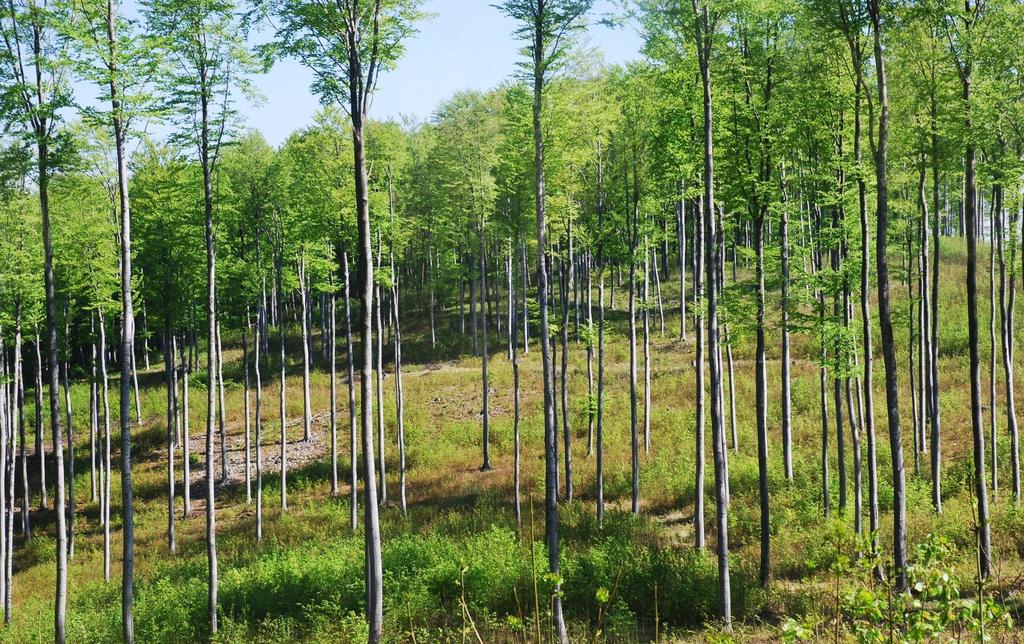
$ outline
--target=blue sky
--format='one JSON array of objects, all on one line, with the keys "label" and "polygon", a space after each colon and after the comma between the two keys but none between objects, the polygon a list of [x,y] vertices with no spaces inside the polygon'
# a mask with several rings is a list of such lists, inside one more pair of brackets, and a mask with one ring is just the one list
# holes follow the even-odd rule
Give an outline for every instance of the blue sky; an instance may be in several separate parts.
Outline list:
[{"label": "blue sky", "polygon": [[[434,15],[433,19],[420,25],[420,34],[408,42],[406,56],[399,62],[398,69],[381,78],[371,113],[374,118],[412,116],[422,120],[430,117],[437,104],[459,90],[492,88],[515,72],[522,44],[512,35],[516,25],[491,5],[491,0],[427,0],[424,9]],[[309,92],[310,74],[294,60],[277,63],[270,73],[255,80],[266,100],[257,107],[240,102],[239,107],[251,127],[261,130],[272,144],[279,144],[294,130],[308,124],[319,106],[318,99]],[[613,29],[594,23],[588,30],[586,43],[600,50],[609,64],[637,59],[643,42],[633,27]],[[612,11],[614,7],[609,0],[597,0],[593,14],[594,18]]]}]

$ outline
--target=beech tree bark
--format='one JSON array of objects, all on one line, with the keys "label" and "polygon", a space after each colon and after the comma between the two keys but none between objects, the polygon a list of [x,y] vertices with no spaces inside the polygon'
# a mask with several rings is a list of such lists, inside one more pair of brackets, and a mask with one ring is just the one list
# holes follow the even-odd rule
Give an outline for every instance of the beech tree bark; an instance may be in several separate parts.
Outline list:
[{"label": "beech tree bark", "polygon": [[[887,173],[889,112],[887,79],[883,49],[882,20],[879,0],[869,0],[868,5],[874,36],[874,55],[878,95],[877,99],[880,112],[878,124],[877,145],[875,153],[877,230],[876,235],[876,268],[878,284],[879,313],[885,370],[887,413],[892,467],[894,539],[893,554],[897,589],[903,591],[907,588],[906,567],[906,503],[905,480],[898,400],[897,366],[889,300],[889,285],[887,249],[888,217],[888,177]],[[977,353],[977,344],[972,347],[972,355]],[[968,270],[969,276],[972,269],[969,256]],[[977,341],[975,325],[973,341]]]}]

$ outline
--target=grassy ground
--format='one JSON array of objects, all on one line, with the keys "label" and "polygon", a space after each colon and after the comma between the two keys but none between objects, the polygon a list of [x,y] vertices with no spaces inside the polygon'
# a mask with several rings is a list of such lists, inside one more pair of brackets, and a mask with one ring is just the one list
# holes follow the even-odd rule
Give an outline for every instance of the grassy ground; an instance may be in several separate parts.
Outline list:
[{"label": "grassy ground", "polygon": [[[389,641],[446,641],[479,636],[484,641],[521,641],[549,628],[545,610],[552,582],[543,573],[543,456],[539,350],[535,343],[522,359],[524,524],[516,527],[512,513],[512,370],[497,335],[491,340],[491,426],[493,471],[481,472],[479,358],[473,358],[455,313],[439,323],[438,349],[431,351],[423,320],[404,321],[409,515],[394,505],[398,490],[392,372],[385,380],[389,504],[383,510],[386,633]],[[565,603],[574,639],[590,639],[599,626],[614,641],[716,638],[717,566],[710,554],[693,551],[694,405],[693,342],[677,341],[678,317],[667,307],[664,336],[652,317],[652,450],[641,455],[641,517],[629,514],[630,478],[628,348],[621,290],[609,315],[605,432],[607,520],[599,530],[594,517],[595,458],[587,455],[587,382],[584,344],[572,344],[569,371],[575,500],[561,509]],[[314,443],[301,444],[302,389],[297,347],[292,339],[287,393],[290,460],[287,513],[279,510],[277,368],[264,372],[265,535],[255,542],[255,506],[247,504],[240,466],[243,426],[240,348],[233,343],[225,356],[232,481],[217,495],[223,641],[345,641],[362,639],[362,540],[349,527],[349,488],[332,498],[327,444],[328,377],[319,361],[313,374]],[[772,332],[768,373],[773,584],[765,591],[756,585],[759,530],[752,339],[742,326],[745,313],[736,310],[733,321],[738,449],[730,455],[732,580],[737,639],[762,640],[782,637],[781,623],[790,616],[826,638],[851,579],[833,572],[835,564],[854,553],[852,442],[846,425],[849,501],[845,512],[822,517],[817,344],[809,333],[794,338],[793,415],[796,481],[784,480],[780,437],[778,335]],[[179,452],[178,553],[167,548],[165,395],[157,365],[141,376],[143,421],[134,431],[135,456],[137,593],[136,626],[139,641],[192,641],[206,638],[204,519],[201,480],[205,393],[201,376],[193,380],[191,417],[194,484],[192,514],[182,518]],[[953,573],[973,580],[970,435],[964,248],[943,242],[940,392],[944,436],[944,514],[931,512],[927,459],[915,477],[911,445],[905,286],[895,286],[905,453],[907,459],[909,540],[912,546],[938,533],[951,543]],[[89,500],[88,444],[79,439],[75,483],[79,501],[75,557],[70,565],[69,641],[112,641],[119,635],[120,566],[119,479],[114,475],[113,581],[104,582],[98,504]],[[51,515],[34,512],[35,537],[15,550],[14,623],[0,634],[9,641],[51,641],[54,548]],[[1000,487],[992,501],[995,578],[988,588],[1014,613],[1024,570],[1024,520],[1009,495],[1008,439],[1002,402],[998,408]],[[891,545],[891,473],[877,328],[876,414],[883,551]],[[339,386],[339,470],[343,482],[349,468],[347,398],[343,381]],[[77,431],[87,427],[87,386],[73,388]],[[714,546],[711,447],[707,447],[708,547]],[[834,424],[831,461],[833,508],[839,503]],[[672,278],[663,285],[668,307],[679,298]],[[983,355],[989,355],[985,325]]]}]

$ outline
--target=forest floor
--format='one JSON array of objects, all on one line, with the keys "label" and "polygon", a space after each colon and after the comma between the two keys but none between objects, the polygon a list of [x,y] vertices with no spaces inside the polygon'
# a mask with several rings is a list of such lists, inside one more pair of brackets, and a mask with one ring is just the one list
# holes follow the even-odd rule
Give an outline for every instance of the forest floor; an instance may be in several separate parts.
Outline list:
[{"label": "forest floor", "polygon": [[[655,312],[651,315],[651,451],[640,453],[640,517],[629,513],[631,478],[628,350],[624,293],[618,288],[608,319],[604,432],[606,521],[600,529],[595,522],[595,457],[588,453],[588,382],[585,344],[570,342],[568,375],[574,499],[560,507],[563,595],[574,641],[591,640],[599,629],[611,641],[777,640],[795,624],[805,627],[815,640],[852,637],[849,595],[859,589],[885,590],[855,564],[853,447],[847,418],[843,419],[847,499],[842,510],[832,380],[828,381],[831,517],[822,513],[821,425],[817,341],[809,319],[799,318],[793,339],[792,394],[795,480],[784,479],[779,422],[780,365],[777,328],[769,334],[769,477],[771,490],[772,582],[765,591],[757,583],[759,524],[752,338],[748,311],[739,306],[725,312],[731,318],[738,445],[730,453],[729,539],[736,629],[728,638],[719,632],[710,430],[706,450],[707,552],[694,551],[694,339],[679,341],[677,274],[663,282],[665,333]],[[481,359],[472,355],[472,336],[461,332],[457,310],[439,317],[437,346],[432,349],[424,320],[403,318],[403,342],[408,515],[399,509],[393,365],[386,361],[384,383],[387,501],[382,513],[386,641],[531,641],[549,635],[547,611],[552,580],[543,574],[543,460],[539,346],[521,355],[523,524],[517,527],[513,513],[512,371],[501,332],[490,336],[491,471],[481,471]],[[236,337],[229,335],[225,355],[229,485],[216,487],[222,630],[216,641],[357,641],[363,637],[362,536],[351,530],[349,425],[344,351],[339,359],[338,410],[339,495],[330,495],[329,379],[316,336],[311,381],[312,441],[302,441],[301,341],[289,335],[287,392],[287,511],[281,509],[278,365],[263,368],[264,536],[255,540],[255,506],[246,501],[242,353]],[[193,374],[190,413],[193,511],[183,517],[180,450],[175,453],[177,553],[167,546],[167,429],[162,364],[155,356],[152,368],[140,373],[142,420],[133,430],[136,512],[137,636],[144,642],[206,640],[206,557],[204,512],[205,374]],[[943,434],[943,515],[931,511],[928,454],[915,467],[910,393],[906,286],[894,284],[904,454],[907,462],[908,543],[915,562],[917,546],[937,534],[950,546],[942,564],[960,583],[963,597],[975,596],[971,442],[963,245],[944,240],[940,304],[940,394]],[[112,580],[105,582],[98,502],[90,496],[87,383],[72,387],[76,429],[76,547],[70,567],[68,641],[112,641],[120,631],[120,480],[113,475]],[[14,621],[0,639],[23,642],[52,640],[54,539],[51,512],[32,511],[33,538],[15,549]],[[1000,367],[996,414],[1000,489],[991,495],[994,577],[985,589],[1016,618],[1024,584],[1024,519],[1010,496],[1009,441]],[[875,414],[881,513],[879,537],[883,555],[891,551],[892,490],[881,354],[876,327]],[[982,316],[983,393],[988,400],[987,301]],[[638,344],[641,439],[643,431],[643,342]],[[1015,630],[989,630],[999,639],[1015,640]],[[986,436],[992,415],[986,402]]]}]

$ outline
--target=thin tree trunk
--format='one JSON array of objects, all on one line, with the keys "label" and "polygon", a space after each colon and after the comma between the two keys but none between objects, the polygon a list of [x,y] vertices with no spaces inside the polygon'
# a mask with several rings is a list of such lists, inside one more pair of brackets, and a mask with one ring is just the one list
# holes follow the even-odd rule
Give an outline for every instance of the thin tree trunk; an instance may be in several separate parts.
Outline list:
[{"label": "thin tree trunk", "polygon": [[934,82],[932,82],[930,100],[931,147],[932,175],[932,199],[934,223],[932,230],[933,252],[933,266],[931,290],[931,323],[930,396],[931,430],[930,447],[932,471],[932,500],[935,511],[941,514],[941,413],[938,394],[938,343],[939,311],[938,307],[939,285],[940,234],[939,177],[940,168],[937,114],[938,109]]},{"label": "thin tree trunk", "polygon": [[308,443],[312,441],[311,430],[312,417],[310,395],[310,336],[308,324],[309,308],[307,289],[305,262],[305,250],[300,255],[299,271],[301,310],[301,335],[303,347],[303,441]]},{"label": "thin tree trunk", "polygon": [[173,555],[176,551],[175,514],[175,485],[174,462],[174,449],[177,415],[174,392],[175,350],[169,320],[165,320],[164,334],[164,349],[165,373],[167,392],[167,425],[166,429],[167,459],[168,508],[167,529],[168,549]]},{"label": "thin tree trunk", "polygon": [[103,427],[100,482],[101,486],[101,520],[103,532],[103,562],[104,582],[110,582],[110,478],[111,474],[110,437],[111,428],[110,419],[109,388],[107,365],[105,318],[102,308],[99,308],[99,345],[101,384],[101,393],[103,409]]},{"label": "thin tree trunk", "polygon": [[[893,488],[894,554],[894,568],[896,572],[896,588],[901,591],[906,589],[906,533],[905,480],[898,400],[897,368],[889,299],[889,286],[887,248],[888,218],[888,181],[887,173],[889,113],[887,84],[882,43],[880,8],[878,0],[869,0],[869,9],[874,35],[874,54],[880,113],[875,159],[877,194],[876,268],[878,279],[879,313],[886,381],[887,417],[889,428]],[[977,353],[976,343],[971,352]],[[978,341],[975,333],[971,341]],[[972,269],[969,261],[969,274]]]},{"label": "thin tree trunk", "polygon": [[698,200],[694,221],[695,228],[694,247],[694,281],[696,346],[695,369],[695,511],[694,519],[695,548],[702,551],[705,547],[705,432],[706,418],[705,395],[705,328],[702,308],[697,300],[703,292],[704,249],[703,240],[704,216],[704,198]]},{"label": "thin tree trunk", "polygon": [[[396,416],[398,445],[399,449],[399,488],[400,506],[403,516],[407,516],[406,469],[406,455],[404,413],[404,392],[402,374],[402,339],[400,318],[398,274],[394,266],[394,260],[392,255],[392,273],[393,277],[392,296],[392,311],[394,328],[393,343],[394,341]],[[486,350],[486,336],[485,338],[485,352]]]},{"label": "thin tree trunk", "polygon": [[998,436],[996,393],[997,386],[996,377],[996,354],[997,350],[996,333],[996,288],[995,284],[996,276],[996,250],[995,233],[997,213],[996,208],[998,188],[993,186],[993,194],[989,217],[989,313],[988,317],[989,325],[989,402],[992,463],[992,491],[998,490],[998,453],[997,434]]},{"label": "thin tree trunk", "polygon": [[350,456],[351,518],[351,527],[354,532],[357,528],[358,518],[357,514],[358,498],[358,479],[357,460],[358,454],[356,412],[354,357],[351,318],[350,291],[351,281],[349,269],[349,261],[347,251],[343,251],[344,275],[344,289],[346,336],[346,347],[348,378],[348,385],[350,432]]},{"label": "thin tree trunk", "polygon": [[34,412],[35,416],[35,452],[39,474],[40,496],[39,510],[44,512],[48,507],[47,481],[46,470],[46,455],[43,438],[44,429],[43,422],[43,367],[41,349],[41,339],[37,326],[34,339],[35,360]]},{"label": "thin tree trunk", "polygon": [[[489,390],[488,363],[489,359],[488,348],[488,316],[485,309],[482,319],[481,383],[482,403],[482,460],[481,471],[488,471],[493,469],[490,460]],[[485,233],[485,219],[481,215],[478,224],[480,263],[480,291],[486,301],[487,285],[486,275],[487,271]],[[476,329],[475,307],[474,309],[474,333]],[[476,348],[476,340],[473,344]]]},{"label": "thin tree trunk", "polygon": [[644,364],[644,444],[645,454],[649,454],[651,447],[651,414],[652,410],[651,399],[651,371],[650,348],[650,325],[651,321],[650,310],[650,273],[651,265],[650,254],[646,249],[647,244],[645,240],[643,298],[643,342]]},{"label": "thin tree trunk", "polygon": [[631,478],[631,512],[638,515],[640,509],[639,484],[639,448],[638,405],[636,309],[636,248],[637,206],[634,202],[632,215],[630,253],[628,311],[629,371],[630,393]]},{"label": "thin tree trunk", "polygon": [[520,373],[518,342],[518,330],[517,309],[514,305],[515,298],[512,273],[513,253],[514,248],[510,243],[508,260],[509,272],[509,330],[513,376],[513,477],[514,499],[514,518],[518,529],[522,525],[521,480],[521,454],[520,431],[521,409]]},{"label": "thin tree trunk", "polygon": [[[358,275],[362,290],[361,302],[360,338],[363,356],[360,373],[361,423],[365,496],[364,511],[366,555],[365,575],[366,597],[366,612],[370,644],[377,644],[382,638],[383,604],[383,587],[379,521],[373,437],[373,385],[372,381],[373,361],[373,304],[374,296],[373,261],[363,125],[365,105],[361,96],[350,92],[356,201],[359,252]],[[361,87],[361,65],[355,29],[350,23],[347,32],[349,59],[349,88]]]},{"label": "thin tree trunk", "polygon": [[[379,448],[380,498],[381,505],[387,504],[387,486],[385,450],[385,431],[383,389],[383,329],[381,308],[383,304],[382,292],[379,285],[375,285],[374,305],[376,334],[374,338],[376,342],[376,352],[375,356],[376,364],[376,393],[377,427]],[[380,242],[378,237],[378,267],[379,269]]]},{"label": "thin tree trunk", "polygon": [[337,440],[337,365],[336,308],[337,297],[332,288],[329,298],[329,340],[328,357],[330,373],[330,443],[331,465],[331,496],[337,496],[339,492]]},{"label": "thin tree trunk", "polygon": [[542,97],[544,86],[544,58],[546,49],[544,37],[543,15],[539,15],[535,24],[533,43],[533,95],[532,116],[534,151],[534,177],[536,220],[538,269],[537,301],[540,318],[540,329],[539,340],[541,344],[543,377],[545,437],[545,536],[548,558],[548,573],[555,577],[551,606],[553,624],[559,643],[565,644],[569,643],[562,607],[559,577],[559,545],[557,525],[557,474],[558,470],[557,453],[557,423],[554,411],[554,381],[552,371],[549,325],[547,256],[544,145],[542,122]]},{"label": "thin tree trunk", "polygon": [[279,330],[279,359],[280,363],[279,388],[280,451],[280,506],[283,511],[287,511],[287,430],[286,407],[286,380],[287,374],[286,349],[285,345],[286,337],[284,314],[281,308],[282,257],[279,249],[276,260],[277,284],[275,292],[274,308],[277,312],[280,325]]},{"label": "thin tree trunk", "polygon": [[599,283],[598,290],[599,298],[598,345],[597,413],[596,424],[596,476],[597,498],[597,518],[599,527],[603,526],[604,514],[604,451],[603,428],[604,403],[605,359],[604,343],[605,331],[605,281],[603,262],[599,267]]},{"label": "thin tree trunk", "polygon": [[595,412],[594,403],[594,331],[592,297],[593,288],[592,279],[593,264],[589,249],[585,255],[586,269],[586,319],[587,331],[586,340],[587,362],[588,395],[587,402],[588,423],[587,440],[587,457],[591,456],[593,452]]},{"label": "thin tree trunk", "polygon": [[[998,233],[1000,273],[1000,300],[1002,347],[1002,355],[1007,411],[1007,423],[1011,440],[1011,464],[1013,476],[1014,503],[1020,505],[1020,476],[1019,435],[1017,421],[1014,384],[1014,325],[1016,290],[1016,269],[1015,258],[1018,241],[1016,208],[1010,218],[1008,231],[1002,224],[1003,220],[1002,189],[1000,187],[1000,204],[997,210],[999,224],[997,229]],[[1009,263],[1006,259],[1005,246],[1009,246]]]},{"label": "thin tree trunk", "polygon": [[[766,588],[770,575],[770,519],[768,473],[767,382],[765,348],[766,344],[765,331],[766,298],[765,291],[764,226],[764,214],[760,212],[754,221],[753,232],[756,257],[755,269],[757,285],[756,364],[756,396],[757,420],[760,517],[760,567],[759,578],[762,586]],[[732,388],[732,377],[730,373],[730,391]]]},{"label": "thin tree trunk", "polygon": [[256,538],[258,543],[262,540],[263,526],[263,470],[262,447],[263,410],[262,393],[261,351],[263,347],[263,334],[266,328],[260,323],[266,314],[264,307],[264,302],[261,298],[259,305],[258,321],[255,328],[254,349],[255,403],[255,437],[256,501]]},{"label": "thin tree trunk", "polygon": [[250,323],[248,306],[246,308],[245,322],[242,326],[241,335],[243,358],[243,405],[244,427],[243,447],[244,453],[244,470],[246,497],[246,504],[252,504],[251,427],[250,389],[250,371],[249,358],[248,331]]},{"label": "thin tree trunk", "polygon": [[[562,319],[560,334],[561,344],[561,367],[559,375],[560,379],[561,409],[564,451],[566,499],[570,502],[573,500],[574,492],[572,470],[571,441],[571,430],[568,405],[568,363],[569,303],[571,288],[566,288],[567,284],[562,279],[560,274]],[[559,263],[560,273],[566,272],[566,278],[571,280],[571,266],[565,266],[569,271],[562,270],[564,262]]]},{"label": "thin tree trunk", "polygon": [[780,305],[781,313],[781,353],[780,357],[781,371],[781,426],[784,474],[787,481],[793,482],[792,433],[791,368],[789,322],[790,297],[789,292],[789,249],[788,222],[788,193],[784,167],[781,174],[782,196],[783,203],[780,212],[780,228],[781,301]]},{"label": "thin tree trunk", "polygon": [[229,477],[227,455],[226,413],[225,394],[225,388],[223,372],[223,355],[221,325],[218,312],[216,324],[216,357],[217,361],[216,386],[219,400],[217,408],[218,414],[218,423],[220,446],[221,471],[220,484],[225,487],[228,483]]},{"label": "thin tree trunk", "polygon": [[723,332],[726,349],[726,367],[728,378],[728,393],[730,432],[733,452],[739,453],[737,424],[736,420],[735,375],[731,338],[728,325],[726,323],[723,327]]},{"label": "thin tree trunk", "polygon": [[[49,206],[49,153],[47,139],[48,120],[46,116],[42,116],[36,129],[37,139],[38,188],[42,221],[42,235],[44,250],[44,282],[46,321],[46,334],[49,363],[49,406],[52,441],[54,446],[55,474],[55,493],[54,506],[56,517],[56,569],[54,613],[55,643],[64,644],[67,594],[67,535],[65,509],[64,470],[63,452],[60,425],[59,392],[60,372],[58,346],[57,320],[52,237]],[[34,43],[36,78],[42,78],[40,50],[39,29],[37,25]]]},{"label": "thin tree trunk", "polygon": [[[67,426],[67,439],[68,443],[67,452],[68,473],[67,478],[68,499],[67,506],[68,515],[67,524],[67,555],[69,560],[74,558],[76,506],[74,478],[75,474],[74,434],[70,377],[70,350],[68,350],[69,358],[65,363],[62,373],[65,410]],[[3,467],[0,467],[0,499],[4,499],[2,477]],[[0,454],[3,454],[4,447],[0,444]],[[65,339],[71,338],[66,329]],[[68,317],[65,302],[65,320]],[[1,507],[0,509],[0,518],[4,517]],[[0,554],[4,548],[0,545]],[[0,598],[4,594],[0,592]],[[0,520],[0,525],[4,524]]]},{"label": "thin tree trunk", "polygon": [[97,343],[95,339],[95,314],[90,314],[90,337],[93,341],[89,344],[91,349],[90,374],[90,501],[94,503],[97,499],[97,455],[96,444],[99,428],[99,399],[97,366],[98,356]]},{"label": "thin tree trunk", "polygon": [[183,336],[181,351],[183,373],[182,382],[182,460],[183,472],[182,476],[183,488],[183,517],[188,517],[191,513],[191,467],[190,458],[191,454],[190,445],[190,406],[189,402],[190,384],[190,370],[189,359],[186,353],[187,336]]},{"label": "thin tree trunk", "polygon": [[[10,517],[8,512],[7,493],[8,468],[10,464],[8,457],[8,436],[13,434],[13,407],[10,403],[10,390],[7,385],[11,380],[9,371],[7,346],[3,338],[3,330],[0,326],[0,563],[0,603],[6,604],[8,594],[9,580],[6,563],[8,550],[12,547],[12,542],[8,540],[8,521]],[[67,380],[67,371],[65,370],[65,383]],[[65,388],[66,397],[69,391]]]},{"label": "thin tree trunk", "polygon": [[679,278],[680,300],[679,304],[680,326],[680,341],[687,341],[687,310],[686,265],[686,205],[684,185],[680,181],[680,193],[677,205],[677,234],[679,269]]}]

